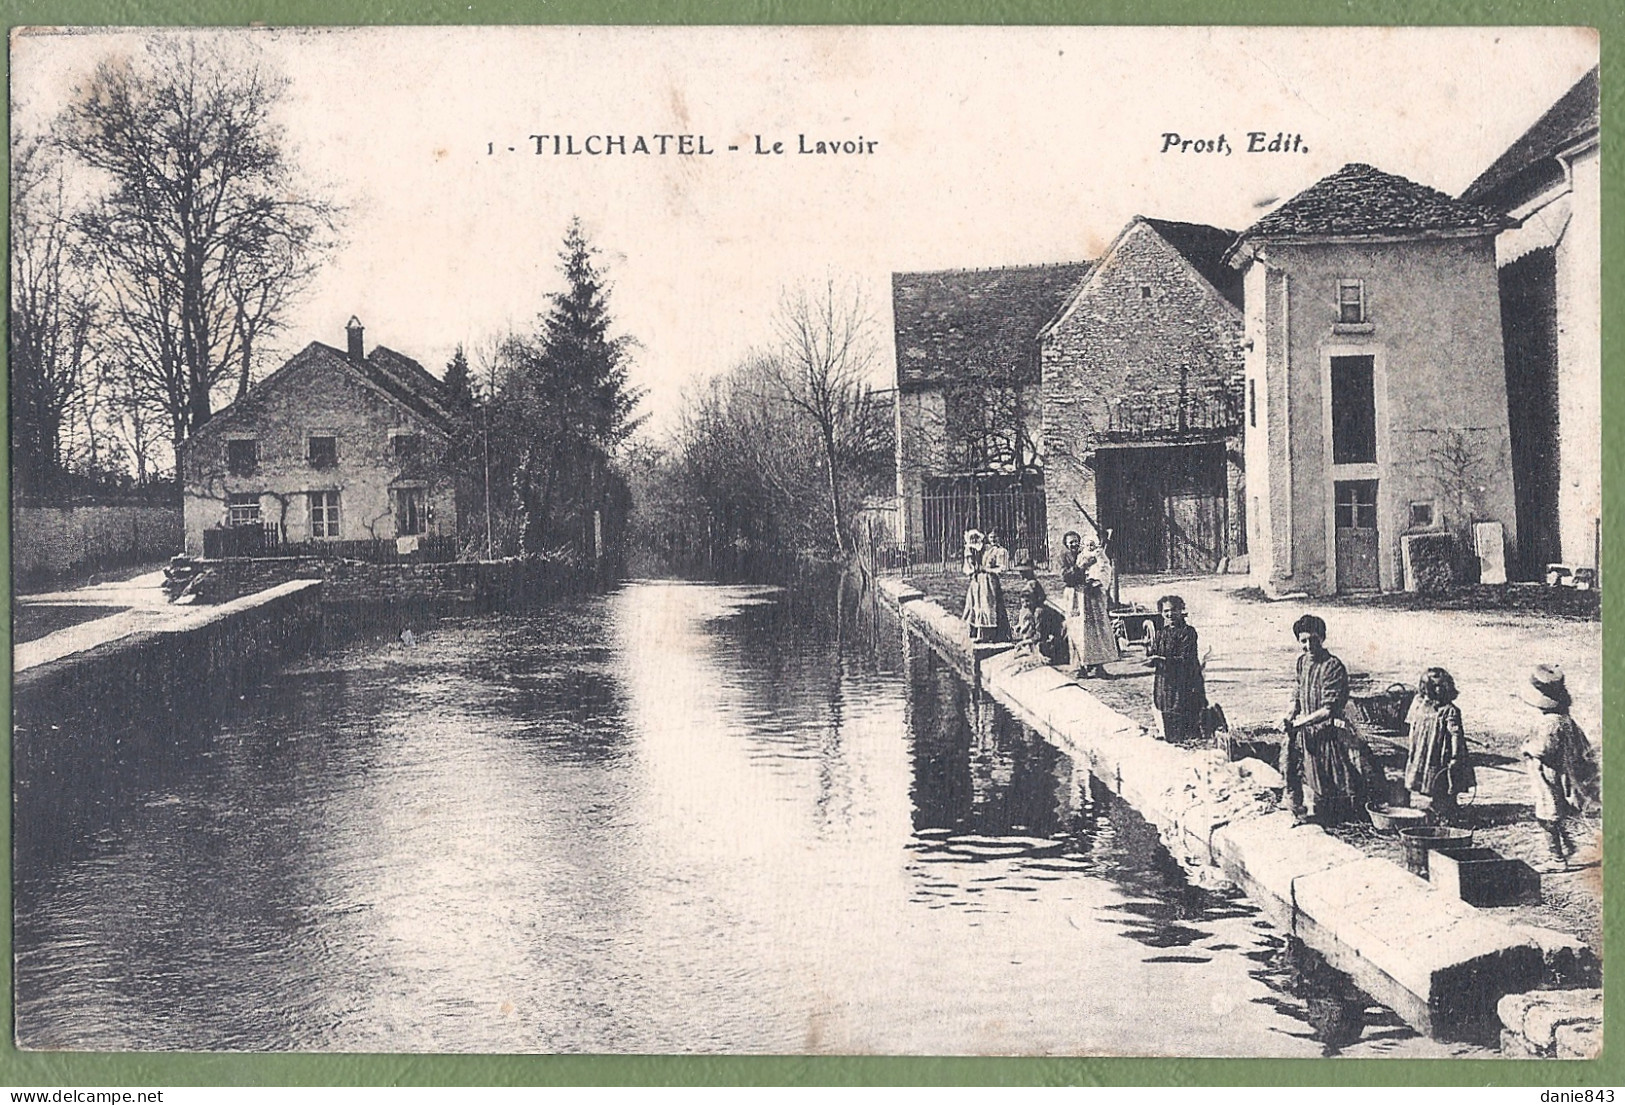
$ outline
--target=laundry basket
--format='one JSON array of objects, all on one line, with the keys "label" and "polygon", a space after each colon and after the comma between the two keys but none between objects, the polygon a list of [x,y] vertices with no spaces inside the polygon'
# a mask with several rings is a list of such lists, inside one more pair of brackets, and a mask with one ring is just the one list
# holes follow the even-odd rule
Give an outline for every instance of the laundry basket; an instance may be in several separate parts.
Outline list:
[{"label": "laundry basket", "polygon": [[1404,684],[1392,683],[1384,690],[1375,694],[1351,695],[1344,715],[1358,734],[1367,740],[1375,739],[1396,743],[1403,743],[1407,733],[1409,712],[1416,693],[1415,688]]}]

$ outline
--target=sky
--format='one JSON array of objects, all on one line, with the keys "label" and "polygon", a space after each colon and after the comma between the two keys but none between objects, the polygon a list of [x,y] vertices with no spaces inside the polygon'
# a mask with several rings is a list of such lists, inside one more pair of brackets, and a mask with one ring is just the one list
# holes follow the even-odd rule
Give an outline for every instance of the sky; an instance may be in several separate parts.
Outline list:
[{"label": "sky", "polygon": [[[317,339],[342,346],[344,322],[358,315],[368,338],[414,357],[438,374],[460,342],[476,352],[498,334],[530,328],[560,284],[557,253],[569,219],[579,215],[608,272],[617,328],[638,340],[632,372],[655,434],[671,425],[685,390],[773,340],[772,319],[785,290],[832,280],[864,293],[876,323],[875,385],[892,380],[890,273],[1096,259],[1134,214],[1240,228],[1325,175],[1359,160],[1457,195],[1598,60],[1596,33],[1580,28],[1357,29],[984,27],[738,28],[428,27],[217,31],[252,43],[290,82],[276,120],[303,181],[347,207],[341,242],[288,319],[286,353]],[[21,129],[44,127],[100,57],[141,48],[139,34],[86,32],[17,35],[12,42],[13,111]],[[711,154],[565,156],[536,152],[535,134],[586,136],[702,135]],[[1248,131],[1301,136],[1299,153],[1246,153]],[[864,154],[799,154],[801,137],[864,142]],[[1226,142],[1231,154],[1165,149],[1169,135]]]}]

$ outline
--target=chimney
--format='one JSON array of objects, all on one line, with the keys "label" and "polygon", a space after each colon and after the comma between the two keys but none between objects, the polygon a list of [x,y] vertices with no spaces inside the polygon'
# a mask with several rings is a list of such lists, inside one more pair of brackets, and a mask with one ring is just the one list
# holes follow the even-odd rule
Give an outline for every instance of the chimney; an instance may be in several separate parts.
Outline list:
[{"label": "chimney", "polygon": [[363,327],[356,315],[352,317],[346,325],[348,358],[354,362],[359,363],[364,360]]}]

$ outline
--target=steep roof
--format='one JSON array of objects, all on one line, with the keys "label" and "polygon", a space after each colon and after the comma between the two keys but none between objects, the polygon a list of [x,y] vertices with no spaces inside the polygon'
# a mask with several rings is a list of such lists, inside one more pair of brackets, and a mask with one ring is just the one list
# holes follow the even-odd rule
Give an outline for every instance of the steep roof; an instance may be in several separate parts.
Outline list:
[{"label": "steep roof", "polygon": [[455,419],[445,405],[443,386],[416,362],[380,346],[364,361],[358,363],[336,348],[314,340],[270,375],[253,386],[246,396],[221,409],[194,436],[206,434],[254,411],[260,394],[296,368],[315,361],[329,368],[356,374],[444,432],[451,432]]},{"label": "steep roof", "polygon": [[934,382],[962,372],[969,366],[1012,372],[1018,380],[1035,381],[1039,378],[1038,334],[1091,269],[1089,261],[1050,265],[892,274],[898,386],[905,387]]},{"label": "steep roof", "polygon": [[1497,215],[1477,205],[1456,199],[1435,189],[1361,163],[1352,163],[1329,175],[1275,209],[1240,234],[1231,252],[1247,240],[1286,237],[1328,238],[1482,230],[1488,234],[1501,228],[1505,222]]},{"label": "steep roof", "polygon": [[1236,231],[1206,225],[1151,218],[1140,216],[1141,221],[1153,229],[1178,252],[1223,296],[1238,308],[1242,306],[1243,285],[1244,281],[1242,274],[1225,263],[1225,256],[1237,237]]},{"label": "steep roof", "polygon": [[450,408],[450,400],[442,381],[431,374],[417,361],[379,344],[365,357],[365,368],[376,381],[416,409],[440,423],[448,425],[455,417]]},{"label": "steep roof", "polygon": [[1463,192],[1462,198],[1470,202],[1494,204],[1495,193],[1531,168],[1552,157],[1561,150],[1598,131],[1600,126],[1599,69],[1595,67],[1585,75]]}]

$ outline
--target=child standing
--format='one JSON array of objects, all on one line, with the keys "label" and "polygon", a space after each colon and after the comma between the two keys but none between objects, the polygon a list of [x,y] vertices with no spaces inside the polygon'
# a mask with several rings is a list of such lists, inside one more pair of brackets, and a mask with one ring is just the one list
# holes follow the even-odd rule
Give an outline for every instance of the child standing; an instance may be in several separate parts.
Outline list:
[{"label": "child standing", "polygon": [[1188,624],[1185,600],[1179,595],[1167,595],[1158,600],[1158,610],[1162,622],[1147,653],[1147,663],[1156,669],[1153,692],[1153,702],[1159,716],[1163,739],[1172,742],[1188,742],[1201,736],[1198,716],[1207,704],[1197,631]]},{"label": "child standing", "polygon": [[1593,748],[1586,736],[1569,715],[1571,700],[1561,668],[1551,663],[1535,667],[1517,696],[1540,713],[1521,751],[1530,780],[1535,816],[1545,834],[1551,860],[1548,870],[1566,870],[1576,849],[1564,822],[1598,800],[1598,771]]},{"label": "child standing", "polygon": [[1457,796],[1470,790],[1477,784],[1471,764],[1460,710],[1456,703],[1457,690],[1450,672],[1438,667],[1430,667],[1422,674],[1409,717],[1410,744],[1404,779],[1407,788],[1414,794],[1430,799],[1435,810],[1446,815],[1455,808]]}]

